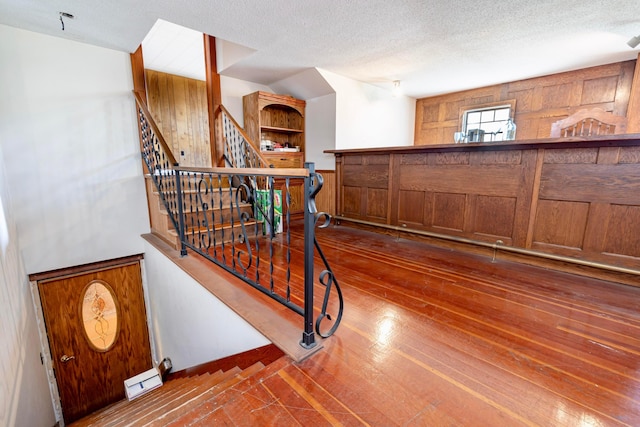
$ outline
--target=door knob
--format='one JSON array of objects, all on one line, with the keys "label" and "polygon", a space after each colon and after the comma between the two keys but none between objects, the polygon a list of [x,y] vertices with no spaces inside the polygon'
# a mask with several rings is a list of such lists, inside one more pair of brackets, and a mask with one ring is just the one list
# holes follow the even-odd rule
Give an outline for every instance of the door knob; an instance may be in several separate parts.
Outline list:
[{"label": "door knob", "polygon": [[63,355],[60,359],[61,362],[65,363],[73,359],[75,359],[75,356],[71,355],[72,356]]}]

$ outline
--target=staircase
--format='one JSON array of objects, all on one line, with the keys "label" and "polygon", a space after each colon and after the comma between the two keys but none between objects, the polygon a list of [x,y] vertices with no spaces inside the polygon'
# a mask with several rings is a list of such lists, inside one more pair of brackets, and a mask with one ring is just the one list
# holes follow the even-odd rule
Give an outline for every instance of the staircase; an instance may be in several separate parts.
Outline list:
[{"label": "staircase", "polygon": [[[182,189],[184,202],[185,220],[185,232],[188,237],[190,233],[206,232],[207,228],[212,231],[218,244],[232,242],[232,233],[237,240],[241,232],[235,200],[232,205],[232,196],[227,179],[225,177],[220,184],[214,182],[213,188],[221,187],[221,191],[207,194],[206,199],[207,208],[203,209],[197,187],[198,183],[191,181],[189,187]],[[169,215],[149,174],[146,174],[145,179],[149,201],[149,210],[152,230],[175,249],[179,249],[181,245],[179,234],[175,229]],[[251,219],[253,216],[252,204],[244,203],[239,205],[240,211],[248,214]],[[256,221],[247,221],[245,225],[253,225]],[[211,221],[215,217],[215,224]]]},{"label": "staircase", "polygon": [[289,358],[283,357],[265,367],[260,361],[243,370],[237,367],[224,371],[220,370],[214,373],[206,373],[169,380],[160,387],[132,401],[122,400],[71,424],[72,427],[95,426],[113,427],[130,426],[182,426],[191,425],[207,417],[235,398],[243,390],[271,375],[289,362]]}]

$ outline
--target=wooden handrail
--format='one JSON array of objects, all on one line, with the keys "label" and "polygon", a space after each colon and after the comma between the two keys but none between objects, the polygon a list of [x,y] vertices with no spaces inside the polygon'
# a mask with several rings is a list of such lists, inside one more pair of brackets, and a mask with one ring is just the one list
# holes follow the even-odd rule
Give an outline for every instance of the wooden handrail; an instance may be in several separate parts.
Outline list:
[{"label": "wooden handrail", "polygon": [[134,95],[137,104],[139,108],[141,108],[145,116],[158,140],[159,144],[161,145],[165,152],[171,165],[178,166],[179,164],[176,160],[172,152],[161,133],[151,114],[147,108],[139,93],[132,91]]},{"label": "wooden handrail", "polygon": [[201,173],[207,173],[227,175],[233,174],[238,175],[266,176],[283,177],[304,178],[310,175],[309,170],[305,168],[226,168],[218,167],[214,168],[192,167],[179,167],[173,169],[177,171]]}]

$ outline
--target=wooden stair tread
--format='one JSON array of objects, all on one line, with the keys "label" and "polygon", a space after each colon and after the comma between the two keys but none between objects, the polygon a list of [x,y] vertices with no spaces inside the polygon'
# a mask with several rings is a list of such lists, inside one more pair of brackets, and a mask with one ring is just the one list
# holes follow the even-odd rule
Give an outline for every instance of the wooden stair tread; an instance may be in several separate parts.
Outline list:
[{"label": "wooden stair tread", "polygon": [[165,383],[160,387],[149,392],[131,401],[124,399],[114,403],[106,407],[99,411],[89,415],[73,423],[74,427],[79,427],[91,425],[101,420],[109,417],[116,413],[121,413],[128,410],[127,408],[136,405],[146,404],[156,399],[158,394],[163,393],[168,393],[172,390],[179,388],[190,380],[187,378],[179,378],[174,381],[170,381]]},{"label": "wooden stair tread", "polygon": [[[209,227],[209,228],[203,226],[199,227],[190,228],[186,227],[185,233],[198,232],[205,232],[211,230],[219,231],[224,229],[225,231],[229,230],[233,230],[241,225],[239,220],[233,223],[213,224],[214,228]],[[244,222],[245,226],[252,226],[261,223],[251,219]],[[171,229],[172,230],[168,230],[168,233],[176,237],[179,235],[175,230]]]},{"label": "wooden stair tread", "polygon": [[[185,214],[194,214],[206,212],[226,210],[231,208],[228,205],[221,208],[218,206],[210,206],[205,210],[199,205],[199,211],[185,210]],[[233,208],[241,207],[242,208],[250,208],[253,206],[249,203],[243,203],[235,204],[235,202]],[[164,207],[159,207],[159,213],[163,215],[170,215]]]},{"label": "wooden stair tread", "polygon": [[196,411],[201,407],[203,402],[213,399],[218,395],[250,378],[264,370],[265,366],[260,361],[244,369],[237,367],[224,371],[182,377],[166,382],[160,387],[132,401],[123,400],[72,424],[73,427],[96,425],[104,427],[116,427],[132,425],[141,426],[165,426],[173,422],[173,425],[187,425],[183,422],[191,413],[200,418]]},{"label": "wooden stair tread", "polygon": [[[145,415],[136,419],[136,425],[164,425],[172,418],[174,418],[197,405],[199,398],[204,395],[208,395],[222,384],[235,378],[241,371],[238,367],[214,376],[210,376],[206,374],[193,378],[192,386],[184,390],[181,395],[174,398],[165,399],[162,404],[153,408],[144,408]],[[200,381],[200,377],[206,378]]]},{"label": "wooden stair tread", "polygon": [[[215,187],[215,193],[218,194],[229,194],[233,191],[229,189],[232,187],[222,187],[222,191],[217,190],[220,187]],[[184,188],[180,190],[185,194],[194,194],[198,192],[198,189],[194,189]],[[160,194],[156,189],[153,193],[156,195]]]},{"label": "wooden stair tread", "polygon": [[[226,389],[221,391],[211,398],[204,400],[190,412],[182,415],[168,424],[167,427],[180,427],[186,425],[191,425],[197,421],[207,417],[207,415],[216,411],[225,404],[234,399],[237,395],[242,394],[259,384],[267,378],[276,373],[285,366],[292,363],[290,358],[284,356],[271,363],[252,375],[247,375],[246,379]],[[243,375],[248,372],[248,368],[243,371]]]},{"label": "wooden stair tread", "polygon": [[145,414],[153,413],[161,409],[174,399],[178,399],[186,394],[191,390],[198,387],[201,382],[206,378],[212,375],[206,374],[199,378],[192,378],[182,382],[179,386],[169,390],[163,389],[164,385],[148,393],[148,396],[152,394],[151,399],[144,400],[136,399],[116,413],[108,417],[101,425],[105,427],[115,427],[123,424],[127,424],[133,418],[139,418],[139,414],[144,411]]},{"label": "wooden stair tread", "polygon": [[[195,411],[203,402],[216,397],[219,394],[239,383],[243,381],[246,377],[251,375],[251,372],[247,372],[244,376],[242,370],[236,368],[234,369],[235,375],[230,375],[225,379],[217,383],[210,388],[192,397],[188,402],[188,413]],[[149,424],[149,426],[163,426],[177,418],[181,418],[187,409],[186,404],[169,411],[168,411],[161,416],[155,419],[155,421]],[[263,366],[260,362],[254,369],[260,370]]]}]

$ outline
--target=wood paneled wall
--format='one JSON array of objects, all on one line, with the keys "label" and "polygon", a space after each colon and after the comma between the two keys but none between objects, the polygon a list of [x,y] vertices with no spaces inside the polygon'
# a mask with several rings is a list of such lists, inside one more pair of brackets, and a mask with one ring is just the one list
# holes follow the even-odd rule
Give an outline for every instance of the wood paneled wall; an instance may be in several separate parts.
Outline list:
[{"label": "wood paneled wall", "polygon": [[165,139],[172,149],[174,155],[181,166],[204,167],[211,167],[211,157],[209,123],[207,101],[206,82],[147,69],[145,71],[147,91],[148,106]]},{"label": "wood paneled wall", "polygon": [[461,113],[463,109],[498,101],[515,100],[515,122],[517,126],[516,140],[525,139],[549,138],[551,124],[572,114],[579,109],[598,107],[618,115],[626,115],[634,76],[635,60],[633,60],[530,79],[507,83],[434,97],[419,99],[416,106],[415,137],[414,145],[447,144],[454,142],[453,133],[461,129]]},{"label": "wood paneled wall", "polygon": [[597,262],[640,271],[640,139],[629,136],[601,141],[567,142],[553,140],[498,144],[462,145],[392,149],[357,150],[337,152],[337,181],[338,201],[337,214],[343,217],[489,243],[501,241],[502,245]]},{"label": "wood paneled wall", "polygon": [[331,170],[318,170],[317,172],[321,174],[324,180],[323,187],[316,197],[316,206],[318,211],[327,213],[334,216],[336,212],[336,202],[335,192],[336,182],[335,171]]}]

